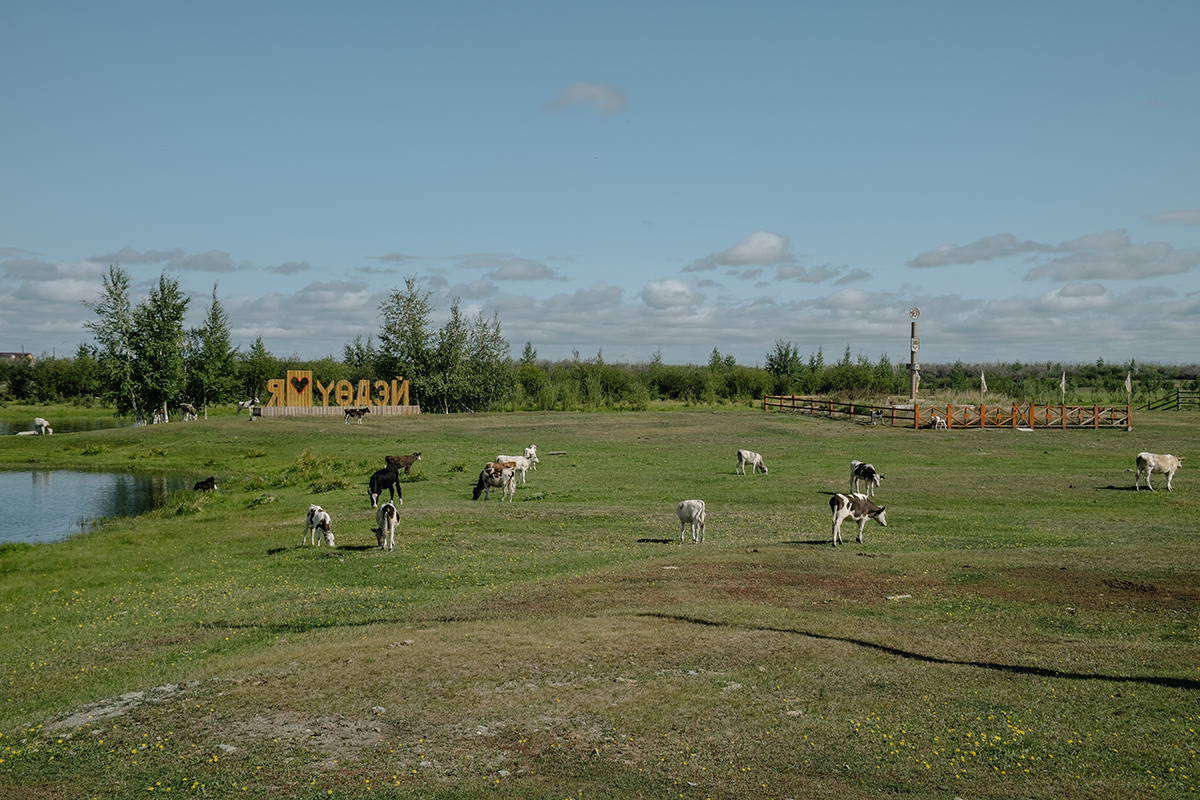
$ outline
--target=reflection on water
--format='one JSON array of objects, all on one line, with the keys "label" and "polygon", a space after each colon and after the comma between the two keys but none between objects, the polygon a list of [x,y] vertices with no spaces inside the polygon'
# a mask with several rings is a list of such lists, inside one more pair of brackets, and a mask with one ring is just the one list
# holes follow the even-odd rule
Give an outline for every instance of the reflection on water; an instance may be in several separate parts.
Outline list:
[{"label": "reflection on water", "polygon": [[[87,417],[83,418],[72,418],[48,419],[55,435],[125,427],[130,427],[134,424],[132,418],[105,417],[96,418]],[[35,430],[33,422],[34,417],[30,416],[29,420],[22,422],[0,421],[0,435],[14,435],[20,432],[31,432]]]},{"label": "reflection on water", "polygon": [[0,509],[4,509],[5,524],[0,527],[0,542],[46,542],[61,539],[79,531],[91,519],[138,515],[162,503],[172,491],[189,488],[194,482],[180,476],[159,476],[96,472],[55,471],[0,471]]}]

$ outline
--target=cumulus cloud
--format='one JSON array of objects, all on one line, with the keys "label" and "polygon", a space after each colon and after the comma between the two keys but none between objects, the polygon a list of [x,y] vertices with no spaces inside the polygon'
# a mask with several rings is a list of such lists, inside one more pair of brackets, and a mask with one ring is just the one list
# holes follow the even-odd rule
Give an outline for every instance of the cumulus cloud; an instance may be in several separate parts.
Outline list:
[{"label": "cumulus cloud", "polygon": [[738,267],[752,266],[765,267],[794,262],[795,258],[788,250],[791,238],[764,230],[759,230],[744,238],[728,249],[696,260],[682,270],[686,272],[697,272],[715,269],[719,266]]},{"label": "cumulus cloud", "polygon": [[626,106],[626,96],[606,83],[595,83],[577,82],[562,89],[554,100],[545,103],[542,108],[547,111],[553,111],[580,104],[589,105],[597,112],[604,115],[613,115]]},{"label": "cumulus cloud", "polygon": [[1200,226],[1200,209],[1192,209],[1188,210],[1179,210],[1155,213],[1144,217],[1145,220],[1157,223],[1164,224],[1192,226]]},{"label": "cumulus cloud", "polygon": [[301,262],[287,262],[271,267],[265,267],[266,271],[276,274],[285,275],[291,275],[310,270],[312,266],[306,261]]},{"label": "cumulus cloud", "polygon": [[647,282],[645,286],[639,295],[646,306],[656,309],[678,309],[699,307],[704,301],[704,296],[694,289],[687,282],[677,279],[669,278],[664,280]]},{"label": "cumulus cloud", "polygon": [[1137,280],[1186,273],[1200,265],[1200,248],[1178,250],[1164,242],[1137,244],[1132,242],[1124,230],[1092,235],[1058,245],[1055,250],[1064,254],[1030,269],[1025,276],[1026,282],[1045,278],[1059,282],[1097,280]]},{"label": "cumulus cloud", "polygon": [[965,246],[947,244],[922,253],[907,262],[909,266],[919,268],[972,264],[981,261],[988,261],[1022,253],[1041,252],[1051,248],[1045,245],[1030,241],[1020,242],[1011,234],[999,234],[987,237]]},{"label": "cumulus cloud", "polygon": [[800,283],[820,283],[836,277],[841,274],[845,267],[832,268],[828,263],[811,268],[807,268],[793,264],[785,264],[777,267],[775,279],[779,281],[790,281]]},{"label": "cumulus cloud", "polygon": [[165,269],[173,271],[231,272],[253,268],[248,262],[234,263],[229,252],[214,250],[203,253],[188,255],[181,249],[137,251],[129,247],[123,247],[120,251],[91,257],[86,260],[96,263],[134,265],[164,263]]}]

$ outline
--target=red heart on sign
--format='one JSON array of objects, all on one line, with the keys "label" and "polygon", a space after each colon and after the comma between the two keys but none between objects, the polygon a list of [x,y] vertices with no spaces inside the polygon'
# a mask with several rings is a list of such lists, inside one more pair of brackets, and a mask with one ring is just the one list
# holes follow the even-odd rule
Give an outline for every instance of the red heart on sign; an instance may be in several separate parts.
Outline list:
[{"label": "red heart on sign", "polygon": [[291,380],[292,386],[298,394],[302,394],[309,385],[309,379],[306,377],[302,378],[292,378]]}]

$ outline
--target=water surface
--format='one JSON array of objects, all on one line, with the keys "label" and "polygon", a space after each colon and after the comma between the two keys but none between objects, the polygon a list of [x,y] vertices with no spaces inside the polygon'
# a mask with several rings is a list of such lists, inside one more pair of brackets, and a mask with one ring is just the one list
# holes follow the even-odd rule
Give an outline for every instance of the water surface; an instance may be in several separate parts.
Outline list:
[{"label": "water surface", "polygon": [[180,476],[53,470],[0,471],[0,508],[5,525],[0,526],[0,542],[51,542],[78,533],[93,519],[139,515],[161,504],[173,490],[190,489],[196,480]]}]

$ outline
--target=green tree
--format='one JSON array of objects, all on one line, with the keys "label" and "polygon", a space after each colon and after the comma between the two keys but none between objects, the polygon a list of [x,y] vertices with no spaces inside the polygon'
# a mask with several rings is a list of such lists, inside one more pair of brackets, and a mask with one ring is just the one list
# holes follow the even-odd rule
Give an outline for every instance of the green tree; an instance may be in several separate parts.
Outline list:
[{"label": "green tree", "polygon": [[491,410],[508,397],[515,386],[516,377],[512,362],[510,345],[502,334],[501,323],[497,312],[489,321],[480,311],[472,323],[469,336],[467,357],[472,386],[471,396],[477,410]]},{"label": "green tree", "polygon": [[405,277],[405,289],[393,289],[379,309],[382,322],[380,331],[379,374],[392,374],[408,379],[414,403],[422,405],[431,371],[434,331],[431,323],[433,307],[429,300],[431,292],[418,290],[416,275]]},{"label": "green tree", "polygon": [[132,342],[134,334],[133,310],[129,295],[130,275],[118,265],[110,265],[107,272],[102,278],[102,287],[99,300],[92,302],[84,301],[84,305],[96,315],[97,319],[85,322],[84,327],[91,331],[97,343],[97,358],[102,400],[114,406],[119,416],[134,415],[139,422],[144,421],[143,411],[139,408],[135,378]]},{"label": "green tree", "polygon": [[188,361],[189,397],[199,399],[203,405],[206,418],[209,403],[222,403],[231,401],[236,394],[238,385],[236,364],[237,352],[231,345],[230,332],[227,315],[217,298],[217,283],[214,284],[211,303],[202,326],[189,331]]},{"label": "green tree", "polygon": [[163,409],[164,414],[168,405],[179,402],[186,384],[186,366],[184,356],[185,331],[183,322],[189,300],[180,290],[178,282],[163,272],[146,299],[133,312],[133,336],[131,347],[134,359],[134,378],[136,390],[146,409]]},{"label": "green tree", "polygon": [[247,399],[257,397],[265,390],[266,382],[278,373],[278,362],[266,348],[261,337],[257,337],[247,353],[242,358],[239,364],[239,375],[241,387]]}]

